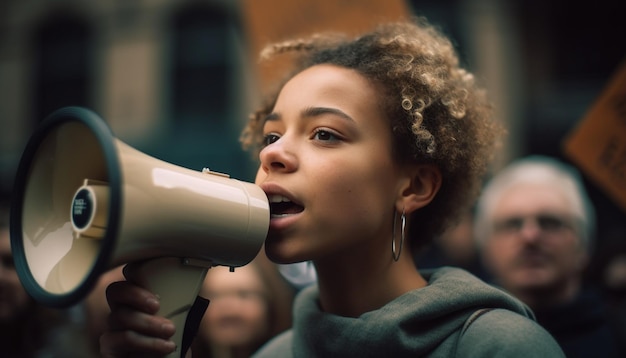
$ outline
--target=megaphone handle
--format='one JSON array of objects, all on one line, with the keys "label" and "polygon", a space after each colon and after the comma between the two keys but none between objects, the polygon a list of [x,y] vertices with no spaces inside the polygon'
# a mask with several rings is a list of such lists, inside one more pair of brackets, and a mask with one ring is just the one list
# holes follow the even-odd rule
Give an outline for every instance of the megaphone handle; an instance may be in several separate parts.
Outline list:
[{"label": "megaphone handle", "polygon": [[160,308],[158,314],[173,321],[176,331],[172,339],[176,344],[177,350],[166,357],[169,358],[184,358],[182,350],[184,329],[188,315],[194,303],[208,271],[208,267],[185,264],[181,258],[164,257],[128,264],[125,270],[129,270],[133,273],[128,275],[133,282],[149,290],[159,296]]}]

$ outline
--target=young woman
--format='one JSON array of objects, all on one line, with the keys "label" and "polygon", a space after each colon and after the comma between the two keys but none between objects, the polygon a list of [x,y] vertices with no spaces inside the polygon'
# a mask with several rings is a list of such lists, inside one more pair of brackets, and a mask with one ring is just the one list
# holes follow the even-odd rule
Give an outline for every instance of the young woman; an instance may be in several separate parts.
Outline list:
[{"label": "young woman", "polygon": [[289,328],[291,317],[291,306],[294,290],[281,276],[276,266],[261,253],[250,263],[231,272],[228,267],[214,267],[209,270],[199,295],[210,300],[211,309],[207,309],[201,321],[198,334],[195,338],[191,348],[195,357],[216,358],[248,358],[262,345],[275,335]]},{"label": "young woman", "polygon": [[[447,268],[426,272],[416,270],[414,254],[456,219],[474,199],[501,130],[491,116],[490,105],[471,74],[459,66],[459,60],[449,40],[421,18],[408,22],[386,24],[355,39],[321,34],[271,45],[262,54],[266,59],[286,52],[295,55],[295,68],[263,108],[253,115],[241,138],[247,147],[258,147],[260,162],[256,182],[267,194],[271,204],[270,230],[264,247],[269,258],[278,264],[313,261],[318,283],[301,291],[295,301],[293,327],[256,352],[259,357],[379,356],[484,357],[562,356],[561,350],[549,334],[534,322],[532,313],[524,304],[459,269]],[[175,330],[166,319],[154,315],[159,305],[153,294],[124,281],[110,286],[107,294],[112,309],[110,330],[101,337],[101,352],[107,357],[124,357],[130,352],[165,354],[176,349],[168,338]]]}]

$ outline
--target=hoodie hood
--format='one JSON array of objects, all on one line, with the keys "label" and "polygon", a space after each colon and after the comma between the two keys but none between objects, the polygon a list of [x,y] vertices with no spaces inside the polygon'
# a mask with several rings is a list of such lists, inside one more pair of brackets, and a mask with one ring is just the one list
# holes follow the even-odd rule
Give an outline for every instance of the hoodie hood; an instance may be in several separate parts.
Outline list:
[{"label": "hoodie hood", "polygon": [[[294,304],[293,344],[298,348],[298,356],[312,357],[345,356],[391,356],[395,357],[423,355],[437,348],[438,353],[452,354],[455,348],[456,341],[467,318],[476,311],[483,308],[502,308],[519,313],[534,320],[533,312],[520,301],[508,294],[483,282],[466,271],[455,268],[445,267],[439,269],[420,272],[429,283],[425,287],[406,293],[377,310],[368,312],[356,318],[333,315],[321,311],[318,302],[319,295],[317,285],[306,288],[299,294]],[[308,325],[304,322],[316,322]]]}]

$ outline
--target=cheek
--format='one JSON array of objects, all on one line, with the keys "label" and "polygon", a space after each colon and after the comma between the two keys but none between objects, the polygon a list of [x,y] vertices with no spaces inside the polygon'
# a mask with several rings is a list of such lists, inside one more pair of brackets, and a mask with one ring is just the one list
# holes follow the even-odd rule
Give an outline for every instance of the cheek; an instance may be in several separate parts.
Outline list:
[{"label": "cheek", "polygon": [[261,302],[258,302],[253,304],[251,303],[241,308],[240,314],[250,320],[260,320],[266,318],[266,311],[265,304]]},{"label": "cheek", "polygon": [[564,240],[556,241],[550,249],[553,253],[561,258],[561,261],[567,262],[574,266],[578,266],[586,262],[586,254],[584,248],[579,246],[576,238],[569,238],[568,240]]},{"label": "cheek", "polygon": [[252,311],[250,315],[251,321],[257,322],[257,326],[260,328],[266,328],[269,324],[269,314],[267,309],[265,305],[260,305],[256,310]]},{"label": "cheek", "polygon": [[[373,158],[364,162],[354,160],[358,153],[351,157],[352,161],[336,162],[319,170],[319,181],[323,183],[320,187],[330,191],[333,197],[339,197],[346,200],[353,201],[353,207],[357,207],[354,203],[363,202],[371,202],[371,205],[379,205],[383,202],[393,203],[393,194],[395,179],[392,168],[380,159]],[[335,173],[333,176],[326,173]]]},{"label": "cheek", "polygon": [[260,165],[259,167],[256,174],[255,180],[255,184],[260,184],[266,176],[266,174],[264,170],[263,170]]},{"label": "cheek", "polygon": [[351,225],[350,223],[358,222],[362,225],[373,224],[381,216],[381,212],[386,212],[386,208],[392,208],[393,199],[388,190],[384,190],[383,183],[376,181],[376,178],[369,178],[355,173],[354,176],[346,177],[337,177],[322,183],[320,178],[320,190],[317,194],[316,201],[319,203],[320,215],[337,219],[346,224]]},{"label": "cheek", "polygon": [[[381,187],[375,183],[357,183],[353,182],[349,185],[342,186],[339,190],[334,190],[328,195],[327,200],[332,200],[330,205],[324,205],[318,215],[318,226],[322,231],[319,236],[325,238],[334,245],[348,245],[375,237],[384,239],[391,230],[393,198],[389,194],[372,188]],[[343,244],[338,244],[339,240]]]},{"label": "cheek", "polygon": [[493,266],[500,266],[505,265],[509,262],[512,261],[511,258],[515,253],[511,242],[507,242],[504,240],[495,239],[487,244],[486,253],[487,261]]}]

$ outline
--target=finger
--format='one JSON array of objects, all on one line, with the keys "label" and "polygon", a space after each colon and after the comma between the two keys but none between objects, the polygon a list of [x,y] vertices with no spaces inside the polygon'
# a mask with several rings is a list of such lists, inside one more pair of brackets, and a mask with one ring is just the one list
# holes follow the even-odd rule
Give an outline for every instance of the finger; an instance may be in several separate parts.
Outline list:
[{"label": "finger", "polygon": [[117,307],[124,306],[132,307],[142,312],[153,314],[159,311],[160,305],[157,296],[149,291],[130,282],[126,281],[118,281],[110,284],[106,289],[106,293],[107,303],[113,312]]},{"label": "finger", "polygon": [[175,351],[176,347],[173,341],[152,337],[144,336],[131,331],[122,331],[120,332],[107,332],[100,337],[100,352],[103,358],[125,358],[129,356],[163,356],[171,353]]},{"label": "finger", "polygon": [[174,335],[176,328],[172,321],[160,316],[148,314],[141,312],[126,306],[121,306],[109,314],[108,321],[108,326],[110,331],[122,331],[131,330],[143,335],[166,339]]}]

